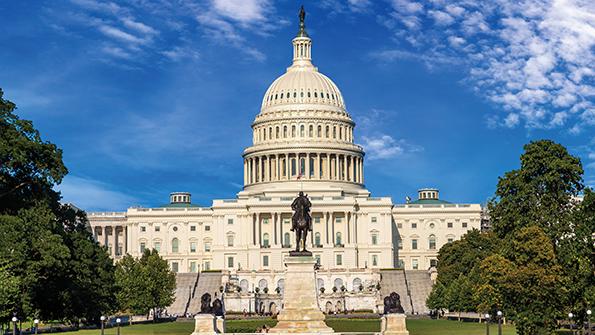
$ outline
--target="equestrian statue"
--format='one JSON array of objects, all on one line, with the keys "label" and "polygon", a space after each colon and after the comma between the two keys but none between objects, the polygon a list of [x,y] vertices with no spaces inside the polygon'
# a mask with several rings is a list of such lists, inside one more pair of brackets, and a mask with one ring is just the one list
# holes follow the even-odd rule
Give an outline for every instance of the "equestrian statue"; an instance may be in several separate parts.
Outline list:
[{"label": "equestrian statue", "polygon": [[292,219],[292,224],[291,231],[296,232],[296,247],[295,251],[290,252],[290,255],[301,256],[312,255],[312,253],[306,250],[306,239],[308,231],[312,231],[312,219],[310,215],[311,202],[305,194],[300,191],[298,197],[294,199],[291,207],[294,212]]}]

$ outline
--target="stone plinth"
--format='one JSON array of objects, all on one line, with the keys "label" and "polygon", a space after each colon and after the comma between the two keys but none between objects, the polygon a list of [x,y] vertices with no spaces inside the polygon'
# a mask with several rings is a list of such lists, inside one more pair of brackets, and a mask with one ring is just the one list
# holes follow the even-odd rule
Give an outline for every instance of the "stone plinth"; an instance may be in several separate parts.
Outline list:
[{"label": "stone plinth", "polygon": [[283,300],[283,309],[277,317],[278,323],[276,326],[270,329],[270,333],[333,333],[333,329],[327,326],[324,321],[325,317],[321,311],[318,304],[315,273],[314,268],[316,261],[312,256],[290,256],[285,259],[286,266],[284,295]]},{"label": "stone plinth", "polygon": [[215,316],[211,314],[199,314],[195,316],[195,327],[194,332],[190,335],[212,335],[224,332],[221,329],[218,333],[217,328],[217,324]]},{"label": "stone plinth", "polygon": [[405,314],[385,314],[381,319],[381,335],[410,335],[406,327],[406,318]]}]

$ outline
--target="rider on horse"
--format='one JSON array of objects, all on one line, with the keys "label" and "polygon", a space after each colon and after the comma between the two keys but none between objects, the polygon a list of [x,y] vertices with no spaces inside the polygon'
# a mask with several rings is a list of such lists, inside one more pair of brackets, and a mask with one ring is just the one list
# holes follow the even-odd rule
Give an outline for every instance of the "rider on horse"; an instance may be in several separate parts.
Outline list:
[{"label": "rider on horse", "polygon": [[291,231],[296,231],[296,251],[299,251],[300,246],[300,242],[303,242],[302,246],[305,251],[305,245],[307,232],[312,230],[312,222],[311,217],[309,213],[311,205],[311,203],[307,197],[304,193],[300,191],[298,196],[292,203],[291,207],[294,212],[292,219],[292,226]]}]

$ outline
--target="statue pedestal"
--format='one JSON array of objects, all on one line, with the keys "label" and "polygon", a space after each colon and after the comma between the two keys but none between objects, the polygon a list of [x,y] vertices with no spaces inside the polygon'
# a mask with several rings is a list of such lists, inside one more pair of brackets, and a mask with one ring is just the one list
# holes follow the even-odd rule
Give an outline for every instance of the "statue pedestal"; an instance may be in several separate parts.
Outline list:
[{"label": "statue pedestal", "polygon": [[194,317],[195,321],[195,327],[194,332],[190,335],[213,335],[223,333],[224,329],[217,329],[223,326],[223,322],[218,322],[214,315],[210,314],[198,314]]},{"label": "statue pedestal", "polygon": [[327,326],[324,321],[326,316],[321,312],[318,304],[315,273],[314,268],[316,261],[312,256],[291,256],[286,258],[285,263],[287,267],[285,275],[285,284],[283,302],[283,309],[277,317],[278,323],[275,327],[271,328],[269,332],[274,333],[334,333],[333,329]]},{"label": "statue pedestal", "polygon": [[381,319],[381,335],[410,335],[406,327],[406,318],[405,314],[385,314]]}]

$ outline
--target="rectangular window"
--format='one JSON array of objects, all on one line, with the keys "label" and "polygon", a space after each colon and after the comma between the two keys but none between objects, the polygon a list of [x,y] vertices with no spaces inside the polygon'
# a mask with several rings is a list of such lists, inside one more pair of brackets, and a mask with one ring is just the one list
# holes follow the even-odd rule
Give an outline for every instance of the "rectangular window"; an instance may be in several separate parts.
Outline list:
[{"label": "rectangular window", "polygon": [[268,267],[269,265],[269,257],[268,255],[264,255],[263,258],[263,267]]},{"label": "rectangular window", "polygon": [[337,254],[336,257],[336,265],[338,266],[342,266],[342,254]]},{"label": "rectangular window", "polygon": [[403,249],[403,242],[402,240],[398,240],[397,245],[398,243],[398,249],[401,250]]},{"label": "rectangular window", "polygon": [[452,243],[453,242],[453,238],[448,238],[447,241],[448,243]]},{"label": "rectangular window", "polygon": [[172,272],[177,273],[179,269],[179,265],[178,262],[172,262]]},{"label": "rectangular window", "polygon": [[411,227],[412,229],[416,229],[417,227],[417,223],[411,223]]},{"label": "rectangular window", "polygon": [[233,247],[234,245],[234,239],[233,235],[229,235],[228,237],[227,235],[227,246],[229,247]]},{"label": "rectangular window", "polygon": [[453,223],[452,222],[448,222],[447,225],[448,228],[453,228]]},{"label": "rectangular window", "polygon": [[342,222],[342,218],[341,217],[337,217],[335,220],[336,223],[341,223]]},{"label": "rectangular window", "polygon": [[415,271],[416,270],[419,268],[418,260],[417,259],[413,259],[412,262],[412,267]]},{"label": "rectangular window", "polygon": [[197,266],[195,261],[191,261],[190,263],[190,267],[189,272],[193,273],[197,272]]},{"label": "rectangular window", "polygon": [[378,243],[378,235],[376,234],[372,234],[372,245],[377,245]]},{"label": "rectangular window", "polygon": [[402,229],[402,223],[398,223],[397,226],[399,229]]},{"label": "rectangular window", "polygon": [[430,238],[429,241],[429,249],[431,250],[435,250],[436,248],[436,242],[435,238]]},{"label": "rectangular window", "polygon": [[230,256],[230,257],[227,258],[227,267],[229,268],[233,268],[234,266],[234,258]]},{"label": "rectangular window", "polygon": [[418,245],[417,241],[418,243],[417,239],[412,239],[412,250],[417,250]]},{"label": "rectangular window", "polygon": [[263,224],[265,224],[265,225],[269,223],[269,219],[268,218],[264,218],[263,220]]},{"label": "rectangular window", "polygon": [[211,262],[209,261],[205,261],[203,265],[203,270],[205,271],[209,271],[211,268]]},{"label": "rectangular window", "polygon": [[154,228],[155,232],[159,232],[160,230],[160,226],[155,226]]},{"label": "rectangular window", "polygon": [[[141,232],[146,232],[146,227],[145,226],[141,226],[140,229]],[[99,232],[99,235],[101,235],[101,232]]]},{"label": "rectangular window", "polygon": [[320,266],[321,264],[321,256],[319,255],[315,255],[316,264]]},{"label": "rectangular window", "polygon": [[314,220],[315,223],[320,223],[320,217],[315,217]]},{"label": "rectangular window", "polygon": [[462,228],[467,228],[467,222],[463,222],[462,224]]},{"label": "rectangular window", "polygon": [[205,225],[205,231],[210,231],[210,225]]},{"label": "rectangular window", "polygon": [[192,225],[191,227],[190,225],[190,231],[192,232],[196,231],[196,226]]},{"label": "rectangular window", "polygon": [[205,242],[204,247],[205,252],[210,252],[211,250],[211,243],[209,242]]},{"label": "rectangular window", "polygon": [[191,242],[190,245],[190,252],[192,252],[192,253],[196,252],[197,248],[197,242]]},{"label": "rectangular window", "polygon": [[397,266],[397,267],[402,269],[403,267],[404,269],[404,260],[402,259],[398,259]]},{"label": "rectangular window", "polygon": [[146,248],[146,244],[143,242],[141,242],[140,245],[140,253],[144,253],[144,252]]},{"label": "rectangular window", "polygon": [[376,267],[377,265],[378,267],[378,255],[372,255],[372,266]]},{"label": "rectangular window", "polygon": [[291,175],[294,176],[296,175],[296,159],[292,158],[291,161]]},{"label": "rectangular window", "polygon": [[372,217],[371,220],[372,223],[376,223],[377,222],[377,218],[376,217]]},{"label": "rectangular window", "polygon": [[232,225],[234,222],[235,221],[231,218],[227,220],[227,223],[230,225]]},{"label": "rectangular window", "polygon": [[160,252],[160,248],[161,244],[160,242],[155,242],[154,245],[154,249],[158,252]]}]

